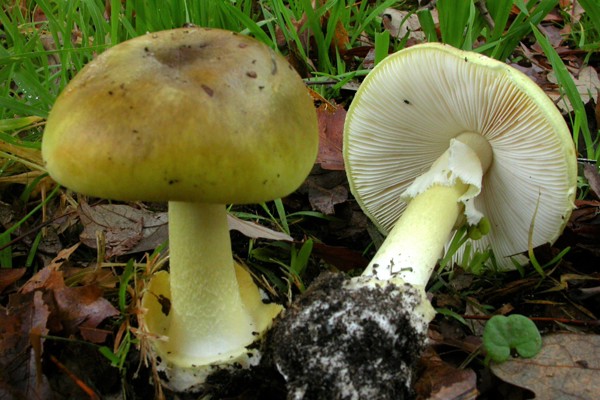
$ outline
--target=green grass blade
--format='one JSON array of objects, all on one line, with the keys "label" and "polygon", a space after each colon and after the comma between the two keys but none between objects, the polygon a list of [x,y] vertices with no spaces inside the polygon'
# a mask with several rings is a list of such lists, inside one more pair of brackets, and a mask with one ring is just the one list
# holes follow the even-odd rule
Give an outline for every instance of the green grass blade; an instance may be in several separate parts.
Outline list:
[{"label": "green grass blade", "polygon": [[508,23],[512,8],[513,2],[512,0],[495,0],[497,1],[487,2],[486,4],[488,8],[490,15],[494,22],[494,29],[490,33],[487,38],[488,41],[495,41],[501,38],[504,33]]},{"label": "green grass blade", "polygon": [[600,2],[597,0],[579,0],[580,5],[582,6],[587,14],[594,25],[598,33],[600,33]]},{"label": "green grass blade", "polygon": [[437,29],[430,10],[429,9],[425,9],[417,12],[417,16],[418,16],[421,27],[426,36],[427,42],[435,42],[439,41],[437,34]]},{"label": "green grass blade", "polygon": [[[545,16],[556,7],[558,0],[545,0],[535,1],[531,0],[526,5],[519,1],[515,1],[515,5],[517,5],[522,12],[515,17],[513,22],[502,36],[499,47],[493,50],[493,54],[487,54],[502,61],[508,59],[522,40],[531,33],[531,27],[540,24]],[[528,7],[525,9],[522,7]]]},{"label": "green grass blade", "polygon": [[0,237],[0,268],[4,268],[8,269],[13,267],[12,256],[12,248],[9,244],[11,239],[9,235],[2,234]]},{"label": "green grass blade", "polygon": [[595,158],[594,141],[588,126],[585,107],[580,95],[571,75],[569,73],[561,58],[545,36],[534,26],[532,26],[533,33],[545,54],[550,62],[555,73],[560,88],[566,95],[574,110],[575,118],[579,118],[580,126],[577,130],[573,129],[573,136],[575,144],[578,145],[580,132],[582,134],[586,149],[584,154],[582,149],[578,149],[580,153],[589,158]]},{"label": "green grass blade", "polygon": [[473,4],[473,0],[469,1],[439,0],[437,4],[437,8],[439,17],[439,27],[440,29],[442,42],[461,49],[465,40],[465,35],[470,13],[470,8]]},{"label": "green grass blade", "polygon": [[14,138],[9,135],[4,135],[5,132],[15,131],[27,128],[43,120],[42,118],[35,116],[30,116],[28,117],[6,119],[0,120],[0,140],[8,141],[12,143],[12,144],[16,144]]},{"label": "green grass blade", "polygon": [[387,30],[382,32],[375,34],[375,51],[374,64],[376,65],[386,57],[388,56],[390,41],[390,32]]}]

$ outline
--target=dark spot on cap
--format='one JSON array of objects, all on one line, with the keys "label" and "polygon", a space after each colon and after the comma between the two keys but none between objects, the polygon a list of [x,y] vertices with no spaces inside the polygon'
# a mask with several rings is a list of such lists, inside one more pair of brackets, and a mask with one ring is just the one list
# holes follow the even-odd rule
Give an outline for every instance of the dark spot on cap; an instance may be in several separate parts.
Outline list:
[{"label": "dark spot on cap", "polygon": [[112,96],[114,94],[112,90],[111,92],[109,89],[108,94]]},{"label": "dark spot on cap", "polygon": [[408,105],[410,105],[411,104],[409,100],[405,99],[404,98],[403,102]]},{"label": "dark spot on cap", "polygon": [[204,56],[203,46],[192,47],[191,45],[182,45],[175,48],[159,49],[155,50],[153,54],[157,61],[171,68],[178,68],[192,63],[198,59]]},{"label": "dark spot on cap", "polygon": [[251,63],[254,64],[258,61],[255,59],[254,60],[253,59]]},{"label": "dark spot on cap", "polygon": [[212,97],[214,94],[214,90],[208,86],[204,84],[201,85],[201,86],[203,90],[207,93],[208,96]]},{"label": "dark spot on cap", "polygon": [[147,52],[149,52],[149,48],[148,47],[144,47],[144,51]]},{"label": "dark spot on cap", "polygon": [[246,75],[251,78],[257,78],[257,73],[254,71],[249,71],[245,73],[247,74]]},{"label": "dark spot on cap", "polygon": [[124,90],[125,88],[125,84],[123,83],[122,82],[119,86],[120,89]]},{"label": "dark spot on cap", "polygon": [[464,59],[465,62],[468,62],[468,58],[466,56]]},{"label": "dark spot on cap", "polygon": [[168,182],[169,185],[173,185],[179,183],[179,180],[177,179],[170,179]]},{"label": "dark spot on cap", "polygon": [[259,90],[263,90],[265,87],[266,86],[258,86]]}]

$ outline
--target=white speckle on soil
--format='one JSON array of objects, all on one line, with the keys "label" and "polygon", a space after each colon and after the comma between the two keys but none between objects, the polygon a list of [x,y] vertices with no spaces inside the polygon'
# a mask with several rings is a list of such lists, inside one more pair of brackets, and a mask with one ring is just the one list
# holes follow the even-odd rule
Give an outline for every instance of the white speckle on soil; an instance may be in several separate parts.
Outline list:
[{"label": "white speckle on soil", "polygon": [[286,379],[291,398],[313,400],[325,399],[356,400],[361,399],[398,400],[411,397],[412,370],[426,342],[426,333],[429,320],[417,311],[424,300],[423,292],[406,285],[398,285],[393,282],[374,283],[355,278],[351,280],[340,274],[327,274],[319,278],[286,312],[284,316],[276,322],[269,340],[271,355],[278,369]]}]

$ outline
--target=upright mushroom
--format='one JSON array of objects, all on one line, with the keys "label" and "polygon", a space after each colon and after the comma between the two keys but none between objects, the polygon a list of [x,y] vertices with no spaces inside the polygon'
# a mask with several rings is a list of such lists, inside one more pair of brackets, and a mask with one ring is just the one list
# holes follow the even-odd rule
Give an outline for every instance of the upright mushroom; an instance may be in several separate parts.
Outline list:
[{"label": "upright mushroom", "polygon": [[[525,75],[503,63],[472,52],[461,51],[446,45],[431,43],[411,47],[385,58],[364,80],[351,105],[345,122],[344,155],[351,190],[366,214],[388,236],[361,277],[346,280],[336,277],[322,279],[286,313],[285,318],[274,327],[273,338],[275,363],[287,378],[296,398],[393,399],[409,397],[413,365],[426,340],[427,326],[435,314],[425,294],[426,284],[455,227],[464,223],[477,225],[485,215],[490,224],[489,235],[473,245],[477,249],[492,248],[499,263],[506,264],[510,256],[527,250],[529,231],[533,225],[533,246],[555,241],[571,214],[576,188],[576,156],[570,133],[560,113],[541,89]],[[307,331],[303,326],[319,326]]]},{"label": "upright mushroom", "polygon": [[112,47],[83,68],[59,96],[48,118],[42,145],[42,154],[49,173],[56,181],[79,193],[118,200],[169,201],[169,233],[170,275],[165,272],[156,274],[144,296],[146,329],[157,339],[153,344],[168,386],[177,391],[195,390],[201,386],[207,375],[222,366],[245,367],[259,363],[259,352],[250,346],[261,337],[282,307],[265,302],[249,274],[233,262],[225,204],[262,202],[287,195],[298,187],[309,173],[317,154],[318,136],[315,110],[303,82],[290,65],[267,46],[251,38],[231,32],[213,29],[186,28],[147,34]]}]

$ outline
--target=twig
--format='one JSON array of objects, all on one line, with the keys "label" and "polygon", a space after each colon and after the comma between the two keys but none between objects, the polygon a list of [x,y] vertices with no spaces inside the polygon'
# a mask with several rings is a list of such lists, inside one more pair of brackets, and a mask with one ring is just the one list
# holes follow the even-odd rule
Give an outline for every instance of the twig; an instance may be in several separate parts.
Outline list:
[{"label": "twig", "polygon": [[495,27],[495,23],[490,14],[487,8],[486,1],[484,0],[478,0],[475,4],[476,4],[476,6],[480,12],[486,23],[492,31],[493,31]]},{"label": "twig", "polygon": [[100,397],[86,384],[73,373],[65,366],[52,355],[51,354],[50,358],[53,363],[57,365],[58,368],[74,381],[75,384],[80,388],[89,396],[90,400],[100,400]]}]

